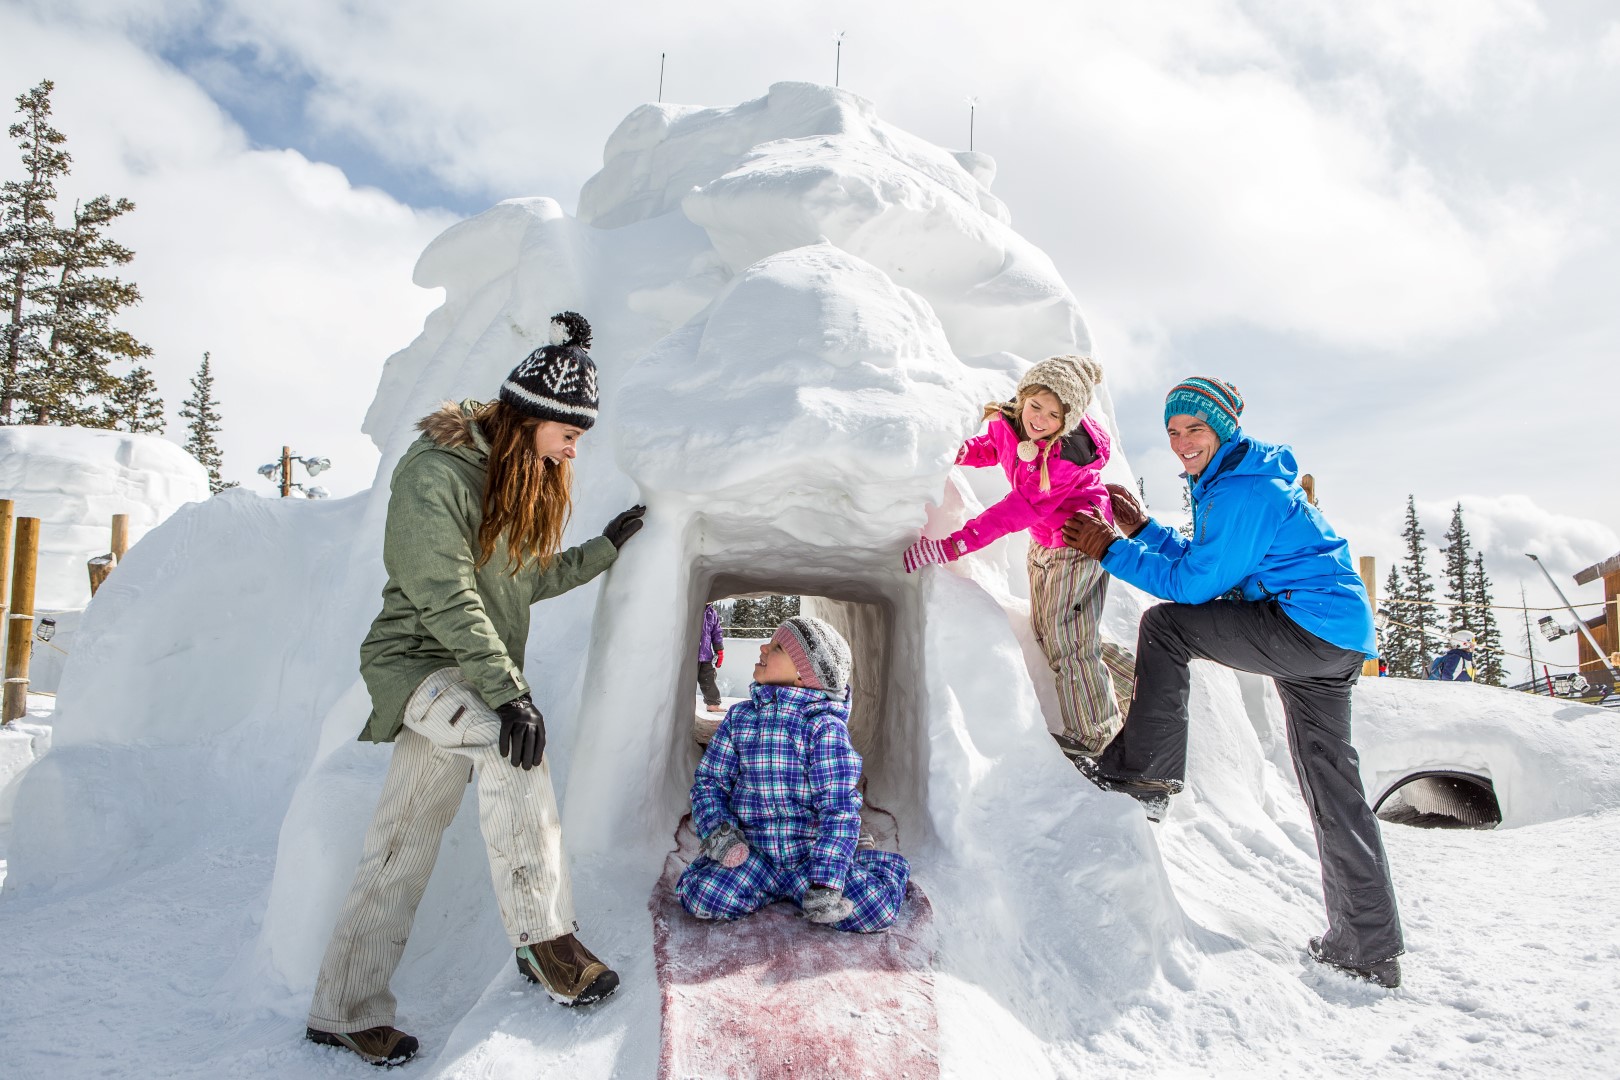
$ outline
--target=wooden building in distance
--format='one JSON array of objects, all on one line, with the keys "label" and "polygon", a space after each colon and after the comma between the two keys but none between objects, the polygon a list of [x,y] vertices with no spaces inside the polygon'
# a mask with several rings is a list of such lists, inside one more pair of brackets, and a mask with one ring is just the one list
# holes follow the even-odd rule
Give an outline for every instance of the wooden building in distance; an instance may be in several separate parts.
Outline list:
[{"label": "wooden building in distance", "polygon": [[[1620,648],[1620,552],[1573,575],[1575,582],[1583,586],[1601,577],[1604,584],[1605,606],[1599,613],[1585,620],[1588,629],[1606,655],[1611,655]],[[1608,684],[1611,680],[1603,657],[1596,655],[1584,635],[1577,635],[1579,672],[1590,682]]]}]

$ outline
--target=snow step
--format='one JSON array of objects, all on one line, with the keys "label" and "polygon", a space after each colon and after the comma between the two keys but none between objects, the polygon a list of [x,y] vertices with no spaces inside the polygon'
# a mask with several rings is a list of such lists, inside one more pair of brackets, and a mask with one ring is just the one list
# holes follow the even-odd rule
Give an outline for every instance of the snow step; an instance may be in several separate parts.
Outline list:
[{"label": "snow step", "polygon": [[[879,934],[842,933],[807,923],[791,903],[779,902],[734,923],[699,920],[683,911],[674,890],[680,874],[697,855],[698,841],[685,817],[650,901],[661,1004],[660,1080],[697,1076],[764,1079],[826,1076],[921,1080],[940,1076],[938,1023],[931,962],[936,948],[931,904],[914,880],[894,928]],[[868,807],[863,812],[863,830],[873,834],[880,849],[894,850],[895,824],[888,813]]]}]

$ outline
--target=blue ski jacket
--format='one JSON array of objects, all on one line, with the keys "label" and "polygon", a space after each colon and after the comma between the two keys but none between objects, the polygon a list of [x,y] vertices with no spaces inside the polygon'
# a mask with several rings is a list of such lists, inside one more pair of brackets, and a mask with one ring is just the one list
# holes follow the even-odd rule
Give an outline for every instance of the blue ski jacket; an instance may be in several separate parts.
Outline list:
[{"label": "blue ski jacket", "polygon": [[1252,440],[1240,429],[1220,447],[1200,477],[1192,484],[1193,538],[1151,519],[1135,539],[1115,539],[1101,561],[1108,573],[1165,600],[1198,605],[1237,591],[1245,601],[1275,600],[1300,627],[1338,647],[1377,656],[1372,614],[1363,583],[1351,564],[1347,542],[1338,536],[1296,483],[1299,472],[1291,447]]},{"label": "blue ski jacket", "polygon": [[1446,681],[1473,682],[1475,671],[1472,652],[1458,648],[1453,648],[1444,653],[1431,664],[1430,678]]}]

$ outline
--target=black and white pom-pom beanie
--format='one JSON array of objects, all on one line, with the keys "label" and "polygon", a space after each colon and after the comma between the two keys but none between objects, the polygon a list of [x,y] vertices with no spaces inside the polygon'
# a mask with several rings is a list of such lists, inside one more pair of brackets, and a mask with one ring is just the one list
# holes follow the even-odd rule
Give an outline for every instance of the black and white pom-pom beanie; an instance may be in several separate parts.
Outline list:
[{"label": "black and white pom-pom beanie", "polygon": [[591,342],[591,328],[583,316],[570,310],[554,315],[550,327],[551,343],[534,350],[504,379],[498,399],[525,416],[568,424],[584,429],[590,429],[596,421],[598,404],[596,367],[586,350]]}]

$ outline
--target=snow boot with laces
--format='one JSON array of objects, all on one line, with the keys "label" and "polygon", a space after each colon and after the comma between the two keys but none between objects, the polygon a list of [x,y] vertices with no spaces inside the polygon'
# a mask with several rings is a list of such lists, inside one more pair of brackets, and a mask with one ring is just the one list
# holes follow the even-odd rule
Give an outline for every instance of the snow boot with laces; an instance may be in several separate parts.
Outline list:
[{"label": "snow boot with laces", "polygon": [[392,1027],[384,1025],[350,1033],[334,1033],[306,1027],[306,1038],[318,1044],[343,1048],[351,1051],[373,1066],[392,1067],[405,1063],[415,1055],[419,1046],[418,1039]]},{"label": "snow boot with laces", "polygon": [[595,956],[570,933],[554,939],[520,948],[515,952],[518,970],[531,981],[539,984],[555,1002],[567,1006],[578,1006],[592,1004],[612,994],[620,983],[617,974]]}]

